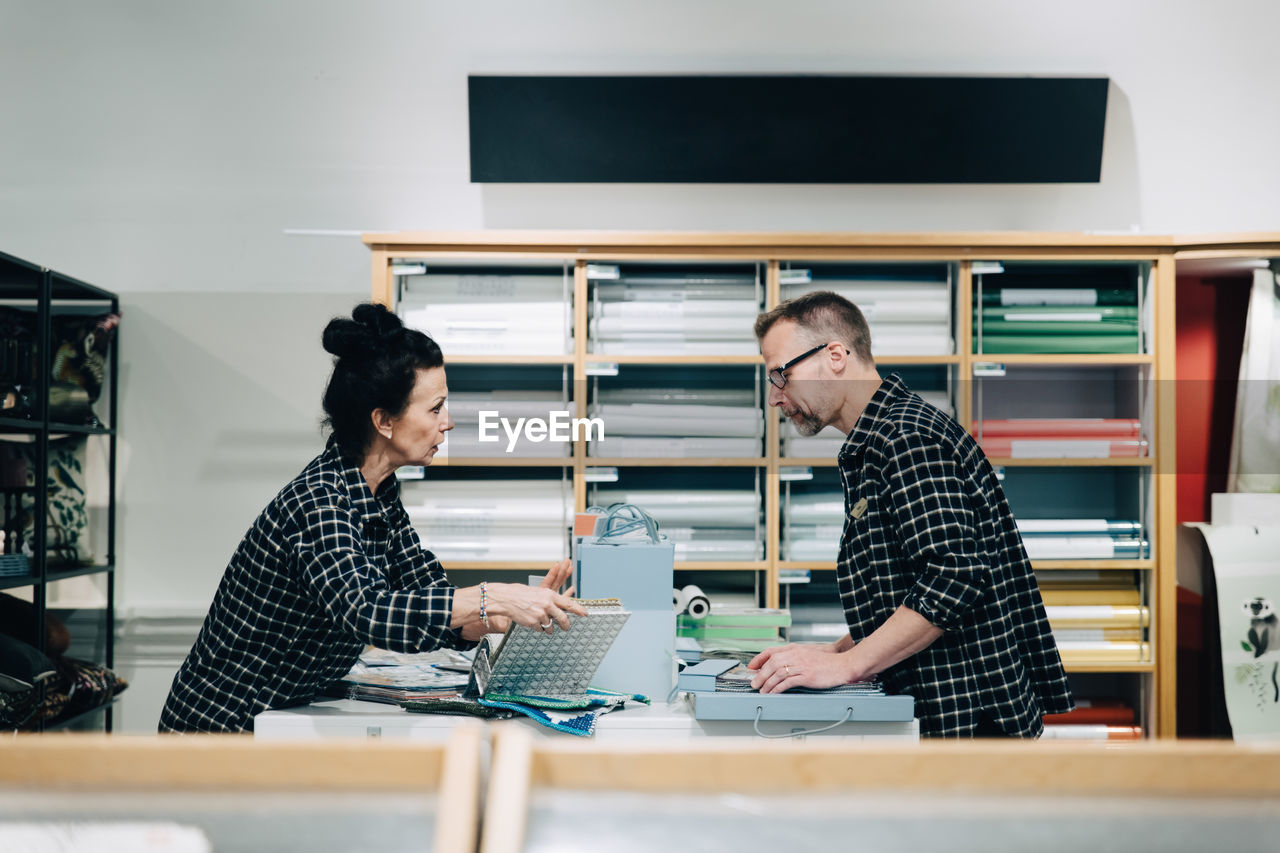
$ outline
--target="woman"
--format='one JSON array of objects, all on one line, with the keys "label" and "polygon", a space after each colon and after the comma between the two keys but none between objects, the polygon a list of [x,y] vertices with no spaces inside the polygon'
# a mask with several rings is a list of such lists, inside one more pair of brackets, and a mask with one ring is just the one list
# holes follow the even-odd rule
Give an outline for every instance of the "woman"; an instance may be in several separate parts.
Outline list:
[{"label": "woman", "polygon": [[337,360],[322,402],[332,434],[327,447],[262,512],[232,557],[195,645],[177,674],[160,720],[160,731],[249,731],[258,712],[310,702],[324,686],[347,673],[366,644],[401,653],[470,647],[489,631],[503,631],[511,622],[544,630],[569,629],[568,613],[586,615],[580,603],[557,591],[571,573],[568,560],[555,564],[539,587],[491,582],[464,588],[452,587],[435,557],[423,549],[400,501],[395,471],[403,465],[429,465],[453,423],[445,406],[447,390],[441,350],[429,336],[407,328],[382,305],[358,305],[350,319],[334,318],[324,330],[323,345]]}]

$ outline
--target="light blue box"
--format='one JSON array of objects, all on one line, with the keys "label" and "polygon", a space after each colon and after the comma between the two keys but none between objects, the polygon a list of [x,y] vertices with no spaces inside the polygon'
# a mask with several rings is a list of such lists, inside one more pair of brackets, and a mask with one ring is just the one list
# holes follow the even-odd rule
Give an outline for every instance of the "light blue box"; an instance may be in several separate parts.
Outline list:
[{"label": "light blue box", "polygon": [[577,546],[574,585],[580,598],[618,598],[632,615],[612,645],[591,683],[595,687],[626,693],[640,693],[657,702],[665,701],[675,684],[675,617],[672,601],[674,582],[674,545],[670,542],[618,539],[599,542],[593,537],[584,537]]}]

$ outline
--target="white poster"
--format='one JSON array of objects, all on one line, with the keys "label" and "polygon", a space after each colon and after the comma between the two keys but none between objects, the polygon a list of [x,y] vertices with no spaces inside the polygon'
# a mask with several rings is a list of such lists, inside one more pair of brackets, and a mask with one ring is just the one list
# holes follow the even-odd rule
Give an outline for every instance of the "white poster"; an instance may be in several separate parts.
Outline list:
[{"label": "white poster", "polygon": [[1249,525],[1194,525],[1202,531],[1212,558],[1216,582],[1226,704],[1235,741],[1280,739],[1280,568],[1280,527],[1262,528]]}]

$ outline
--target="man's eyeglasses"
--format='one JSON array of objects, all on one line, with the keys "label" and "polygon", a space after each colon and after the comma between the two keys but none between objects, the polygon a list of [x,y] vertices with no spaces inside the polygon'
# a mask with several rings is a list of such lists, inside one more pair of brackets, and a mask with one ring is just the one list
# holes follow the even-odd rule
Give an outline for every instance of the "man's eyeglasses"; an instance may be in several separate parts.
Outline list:
[{"label": "man's eyeglasses", "polygon": [[768,378],[771,384],[778,389],[782,389],[786,386],[788,379],[785,372],[790,369],[807,358],[827,347],[828,343],[823,343],[807,351],[796,357],[779,367],[772,369],[768,374]]}]

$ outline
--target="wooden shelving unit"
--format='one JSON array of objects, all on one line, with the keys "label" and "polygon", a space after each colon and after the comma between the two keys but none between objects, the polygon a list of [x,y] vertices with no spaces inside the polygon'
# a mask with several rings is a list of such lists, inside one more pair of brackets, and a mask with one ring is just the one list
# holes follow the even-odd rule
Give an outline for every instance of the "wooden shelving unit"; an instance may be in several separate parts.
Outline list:
[{"label": "wooden shelving unit", "polygon": [[[560,262],[573,267],[573,351],[562,356],[446,356],[450,364],[556,364],[572,366],[574,386],[579,388],[603,364],[695,367],[761,366],[761,358],[749,355],[617,355],[592,352],[588,334],[588,263],[677,262],[691,265],[752,262],[764,266],[763,309],[779,303],[783,266],[830,263],[944,263],[952,266],[954,353],[946,355],[882,355],[876,361],[890,366],[942,366],[952,371],[961,388],[986,364],[1048,368],[1124,367],[1144,370],[1154,398],[1149,455],[1135,458],[1075,459],[992,458],[992,464],[1001,468],[1102,469],[1141,476],[1152,508],[1150,558],[1127,560],[1038,560],[1036,570],[1098,569],[1139,572],[1151,614],[1152,663],[1076,663],[1070,671],[1137,677],[1146,707],[1139,711],[1150,733],[1167,738],[1175,733],[1175,492],[1176,414],[1174,408],[1174,265],[1177,258],[1280,254],[1280,234],[1259,234],[1198,237],[1000,232],[966,233],[736,233],[557,231],[480,231],[472,232],[406,232],[364,235],[371,252],[372,299],[390,305],[396,304],[397,278],[391,271],[392,261],[423,261],[445,266],[452,262],[507,264]],[[990,262],[1132,263],[1147,271],[1151,324],[1144,352],[1110,355],[975,354],[970,319],[975,291],[975,262]],[[542,466],[572,469],[576,510],[586,507],[585,470],[593,467],[751,469],[764,473],[765,558],[759,561],[677,564],[677,570],[758,572],[765,605],[780,605],[779,571],[790,569],[834,569],[834,563],[784,560],[779,557],[781,469],[805,467],[821,470],[834,468],[832,458],[788,458],[780,454],[780,428],[775,414],[765,416],[764,455],[758,458],[663,459],[590,457],[581,441],[570,458],[551,460],[450,460],[450,465],[531,467]],[[964,391],[955,393],[956,418],[968,429],[975,415],[975,401]],[[480,563],[449,566],[455,569],[512,567],[516,564]],[[585,416],[587,401],[576,395],[578,417]]]}]

